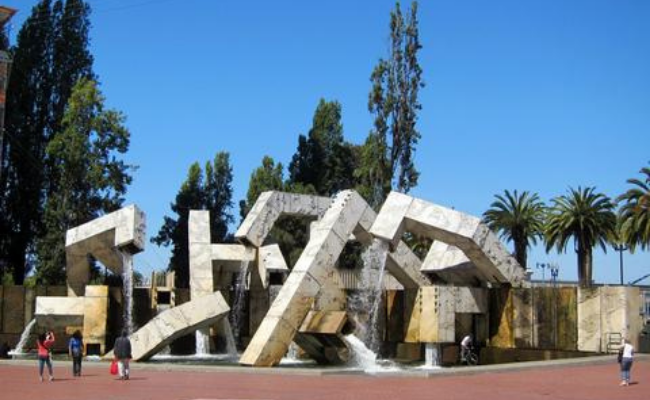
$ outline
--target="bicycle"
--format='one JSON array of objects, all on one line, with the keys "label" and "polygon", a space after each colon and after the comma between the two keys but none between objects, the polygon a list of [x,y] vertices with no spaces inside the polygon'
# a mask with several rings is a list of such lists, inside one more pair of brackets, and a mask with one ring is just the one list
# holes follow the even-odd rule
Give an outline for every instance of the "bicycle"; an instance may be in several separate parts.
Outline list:
[{"label": "bicycle", "polygon": [[478,364],[478,355],[475,350],[474,346],[470,346],[465,350],[461,348],[459,355],[459,364],[464,365],[470,366],[474,366]]}]

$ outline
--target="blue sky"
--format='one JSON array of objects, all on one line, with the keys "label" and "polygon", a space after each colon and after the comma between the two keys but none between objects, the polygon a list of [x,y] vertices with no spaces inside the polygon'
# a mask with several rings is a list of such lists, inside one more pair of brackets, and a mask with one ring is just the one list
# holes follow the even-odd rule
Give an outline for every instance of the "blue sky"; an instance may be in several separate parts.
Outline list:
[{"label": "blue sky", "polygon": [[[419,96],[423,107],[418,124],[422,138],[417,148],[416,164],[422,175],[412,195],[480,216],[503,189],[536,191],[545,201],[565,193],[569,187],[592,186],[614,198],[631,186],[625,182],[650,162],[650,2],[642,0],[439,0],[419,2],[420,39],[424,47],[419,55],[426,85]],[[229,151],[233,167],[235,204],[245,196],[250,175],[266,154],[287,165],[297,146],[297,135],[308,132],[318,99],[337,100],[342,104],[345,139],[362,144],[373,122],[367,108],[370,74],[378,59],[387,55],[389,14],[395,2],[383,0],[277,1],[165,0],[92,0],[91,50],[95,57],[95,68],[110,106],[125,112],[132,138],[128,161],[139,166],[126,200],[147,212],[149,236],[156,234],[192,162],[211,160],[218,151]],[[528,263],[557,262],[560,266],[560,279],[576,279],[576,258],[572,249],[562,255],[533,248]],[[619,255],[612,251],[595,253],[594,276],[598,282],[619,282]],[[151,245],[136,260],[136,268],[145,273],[166,267],[170,251]],[[644,251],[631,256],[625,252],[625,282],[650,272],[650,255]],[[13,19],[14,35],[37,1],[6,1],[20,12]],[[542,278],[542,271],[536,269],[534,277]]]}]

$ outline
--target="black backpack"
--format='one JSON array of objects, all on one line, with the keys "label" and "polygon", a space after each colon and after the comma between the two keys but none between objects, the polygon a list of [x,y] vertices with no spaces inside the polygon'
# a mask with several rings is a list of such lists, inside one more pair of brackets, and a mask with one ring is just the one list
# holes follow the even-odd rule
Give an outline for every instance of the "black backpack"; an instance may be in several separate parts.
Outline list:
[{"label": "black backpack", "polygon": [[618,352],[617,356],[617,360],[619,364],[622,363],[623,353],[623,351],[624,347],[621,347]]}]

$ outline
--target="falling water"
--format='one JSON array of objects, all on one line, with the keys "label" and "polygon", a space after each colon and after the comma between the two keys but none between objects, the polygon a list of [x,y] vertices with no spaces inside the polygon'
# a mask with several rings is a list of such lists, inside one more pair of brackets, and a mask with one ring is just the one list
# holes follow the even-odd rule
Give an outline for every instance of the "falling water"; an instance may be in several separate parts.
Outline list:
[{"label": "falling water", "polygon": [[362,253],[363,267],[359,280],[359,285],[357,294],[352,298],[351,305],[352,310],[360,314],[367,313],[365,324],[360,325],[365,326],[365,330],[360,332],[363,340],[367,347],[374,353],[378,352],[380,345],[379,329],[378,324],[380,313],[379,308],[382,302],[383,284],[384,273],[388,248],[387,243],[375,239],[372,244]]},{"label": "falling water", "polygon": [[29,339],[32,330],[36,324],[36,319],[32,319],[26,326],[23,331],[21,335],[20,339],[14,350],[10,351],[10,354],[22,354],[24,349],[25,345]]},{"label": "falling water", "polygon": [[224,334],[226,342],[226,351],[229,356],[233,358],[237,357],[238,355],[237,349],[232,327],[228,318],[221,318],[221,332]]},{"label": "falling water", "polygon": [[236,279],[235,286],[235,291],[231,314],[232,327],[235,343],[239,341],[242,326],[242,322],[245,305],[246,289],[248,270],[248,261],[242,261],[239,272]]},{"label": "falling water", "polygon": [[122,267],[123,295],[124,300],[123,323],[124,329],[126,329],[129,336],[133,333],[133,256],[130,254],[125,252],[119,251],[122,259],[123,269]]},{"label": "falling water", "polygon": [[196,342],[195,347],[195,351],[197,356],[205,356],[209,354],[209,328],[204,330],[197,330],[195,333]]}]

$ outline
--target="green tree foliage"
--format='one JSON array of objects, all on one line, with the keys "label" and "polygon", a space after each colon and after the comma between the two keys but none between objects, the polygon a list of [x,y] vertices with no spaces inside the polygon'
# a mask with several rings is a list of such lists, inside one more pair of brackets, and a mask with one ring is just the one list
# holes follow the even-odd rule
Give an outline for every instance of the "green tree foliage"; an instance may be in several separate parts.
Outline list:
[{"label": "green tree foliage", "polygon": [[[251,174],[246,200],[240,202],[240,212],[243,220],[259,197],[264,191],[283,191],[306,194],[316,194],[315,190],[313,185],[300,182],[283,182],[284,170],[282,163],[276,163],[270,156],[265,156],[262,161],[262,165]],[[294,265],[306,244],[309,220],[286,216],[278,219],[266,239],[265,244],[277,242],[290,268]]]},{"label": "green tree foliage", "polygon": [[240,201],[240,214],[243,220],[248,213],[262,192],[274,190],[280,191],[284,190],[283,173],[283,165],[279,162],[276,166],[274,159],[268,156],[264,156],[262,162],[261,166],[254,170],[249,181],[249,187],[247,191],[246,200]]},{"label": "green tree foliage", "polygon": [[635,251],[637,246],[644,250],[650,248],[650,167],[644,167],[639,172],[646,176],[644,180],[634,178],[626,181],[634,186],[616,199],[622,205],[619,211],[620,225],[620,232],[622,241],[629,246],[631,251]]},{"label": "green tree foliage", "polygon": [[336,101],[328,102],[321,98],[314,114],[312,126],[307,137],[300,135],[297,150],[289,164],[290,184],[301,184],[306,187],[311,184],[316,194],[327,196],[331,196],[339,191],[353,187],[355,183],[354,172],[355,166],[354,147],[344,141],[343,128],[341,121],[341,105]]},{"label": "green tree foliage", "polygon": [[44,235],[37,240],[36,246],[38,258],[36,273],[38,282],[45,284],[63,284],[65,280],[65,234],[68,229],[118,209],[122,206],[127,188],[132,180],[130,173],[133,168],[118,158],[129,150],[130,134],[124,125],[125,117],[118,111],[104,109],[105,99],[98,88],[96,82],[83,78],[74,86],[61,125],[61,131],[55,134],[48,144],[46,154],[48,163],[54,167],[51,173],[53,191],[47,198],[44,213]]},{"label": "green tree foliage", "polygon": [[483,220],[493,231],[498,232],[503,239],[514,242],[515,257],[522,268],[527,268],[527,251],[531,244],[537,244],[537,239],[543,236],[545,212],[545,207],[537,194],[526,191],[520,194],[516,190],[512,193],[506,190],[503,195],[495,195],[496,199],[483,215]]},{"label": "green tree foliage", "polygon": [[572,239],[578,259],[578,272],[579,282],[582,287],[589,287],[592,283],[592,248],[598,244],[605,252],[607,242],[615,236],[616,226],[616,216],[613,210],[615,205],[607,196],[601,193],[595,193],[595,188],[589,187],[583,189],[578,186],[577,190],[570,187],[569,194],[557,197],[552,200],[553,204],[549,211],[547,222],[545,228],[546,250],[548,251],[555,246],[558,251],[565,251],[568,243]]},{"label": "green tree foliage", "polygon": [[410,12],[406,18],[402,14],[399,1],[391,13],[390,28],[390,54],[388,59],[380,59],[371,75],[372,88],[369,96],[368,109],[374,116],[374,128],[370,133],[364,145],[361,157],[361,166],[356,173],[361,185],[359,190],[373,206],[378,207],[392,189],[407,193],[411,188],[417,185],[419,174],[414,165],[414,157],[415,147],[420,138],[420,134],[416,128],[417,116],[422,107],[418,99],[419,90],[424,86],[421,76],[422,70],[418,62],[417,53],[422,47],[419,40],[417,13],[417,1],[411,4]]},{"label": "green tree foliage", "polygon": [[177,217],[165,216],[163,225],[156,236],[151,239],[154,244],[165,246],[172,246],[172,255],[168,269],[175,272],[176,286],[183,288],[189,288],[189,237],[188,226],[190,210],[210,210],[211,224],[211,241],[216,242],[225,242],[228,238],[227,226],[233,219],[230,209],[232,205],[232,170],[229,159],[229,154],[225,152],[218,152],[212,163],[206,163],[205,170],[205,178],[199,163],[195,163],[190,166],[187,179],[182,185],[171,208]]},{"label": "green tree foliage", "polygon": [[43,235],[44,206],[48,195],[57,190],[52,185],[58,180],[49,176],[56,171],[56,167],[48,162],[46,149],[54,134],[59,132],[64,112],[64,107],[77,80],[82,77],[92,78],[92,57],[88,51],[89,7],[85,2],[77,0],[57,1],[41,0],[34,8],[18,33],[16,47],[12,49],[13,57],[12,72],[7,91],[5,135],[0,142],[3,146],[0,179],[0,228],[9,234],[0,236],[0,258],[4,259],[13,272],[15,282],[20,285],[33,262],[36,238]]}]

